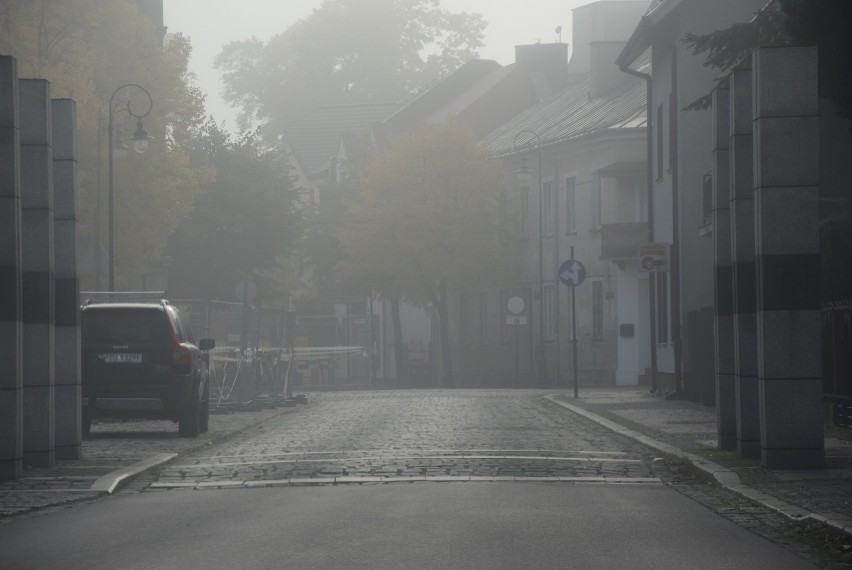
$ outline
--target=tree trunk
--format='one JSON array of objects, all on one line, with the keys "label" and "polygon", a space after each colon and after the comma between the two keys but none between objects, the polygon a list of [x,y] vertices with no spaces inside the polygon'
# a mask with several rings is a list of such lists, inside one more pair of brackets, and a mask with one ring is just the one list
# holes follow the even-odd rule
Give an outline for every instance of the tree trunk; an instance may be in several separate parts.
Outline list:
[{"label": "tree trunk", "polygon": [[391,312],[394,335],[394,353],[396,365],[397,377],[398,385],[409,385],[408,364],[408,352],[404,342],[401,323],[399,303],[399,298],[395,296],[390,298],[391,306]]},{"label": "tree trunk", "polygon": [[443,374],[442,383],[443,387],[451,388],[455,386],[452,369],[449,330],[449,304],[447,298],[447,293],[445,284],[441,282],[439,296],[436,305],[439,315],[440,336],[442,360],[442,370]]}]

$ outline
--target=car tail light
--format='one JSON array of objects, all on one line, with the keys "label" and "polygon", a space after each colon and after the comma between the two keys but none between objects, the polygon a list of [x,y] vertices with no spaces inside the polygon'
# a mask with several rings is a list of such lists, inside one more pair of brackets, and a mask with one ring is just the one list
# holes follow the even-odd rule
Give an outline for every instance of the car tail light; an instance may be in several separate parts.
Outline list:
[{"label": "car tail light", "polygon": [[177,338],[174,338],[174,346],[172,355],[173,363],[176,365],[191,365],[191,352],[189,347],[178,342]]}]

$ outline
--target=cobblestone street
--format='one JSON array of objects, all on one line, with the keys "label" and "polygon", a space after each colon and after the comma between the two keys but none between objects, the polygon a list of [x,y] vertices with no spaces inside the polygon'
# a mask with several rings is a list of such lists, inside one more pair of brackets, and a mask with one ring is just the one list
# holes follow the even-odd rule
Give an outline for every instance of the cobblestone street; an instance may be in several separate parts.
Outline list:
[{"label": "cobblestone street", "polygon": [[655,463],[651,450],[571,413],[567,413],[542,397],[547,392],[525,391],[456,391],[433,391],[314,394],[308,407],[285,420],[265,423],[216,448],[192,454],[160,470],[151,488],[225,484],[230,485],[312,480],[319,482],[368,482],[377,477],[382,481],[413,478],[478,478],[531,477],[579,481],[660,483],[660,478],[672,477],[662,462]]}]

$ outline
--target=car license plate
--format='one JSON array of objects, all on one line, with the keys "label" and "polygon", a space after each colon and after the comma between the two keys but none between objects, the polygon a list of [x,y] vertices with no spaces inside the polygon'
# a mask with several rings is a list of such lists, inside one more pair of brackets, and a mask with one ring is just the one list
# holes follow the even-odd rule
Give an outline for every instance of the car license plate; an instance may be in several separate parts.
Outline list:
[{"label": "car license plate", "polygon": [[108,353],[102,355],[103,361],[106,363],[142,363],[142,353]]}]

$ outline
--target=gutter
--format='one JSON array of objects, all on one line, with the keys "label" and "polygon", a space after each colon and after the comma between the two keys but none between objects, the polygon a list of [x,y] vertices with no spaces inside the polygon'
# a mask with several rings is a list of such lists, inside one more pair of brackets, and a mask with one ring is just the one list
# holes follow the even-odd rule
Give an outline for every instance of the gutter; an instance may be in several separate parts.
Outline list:
[{"label": "gutter", "polygon": [[[616,63],[622,72],[639,78],[645,81],[646,87],[646,159],[647,193],[648,243],[654,243],[654,207],[653,162],[653,126],[651,75],[634,70],[625,62],[624,55],[634,42],[634,38],[639,38],[646,22],[644,16],[625,49],[619,56]],[[656,305],[656,276],[655,272],[649,272],[649,335],[651,363],[651,381],[650,392],[655,393],[658,388],[658,371],[656,338],[657,334],[656,319],[657,310]]]}]

